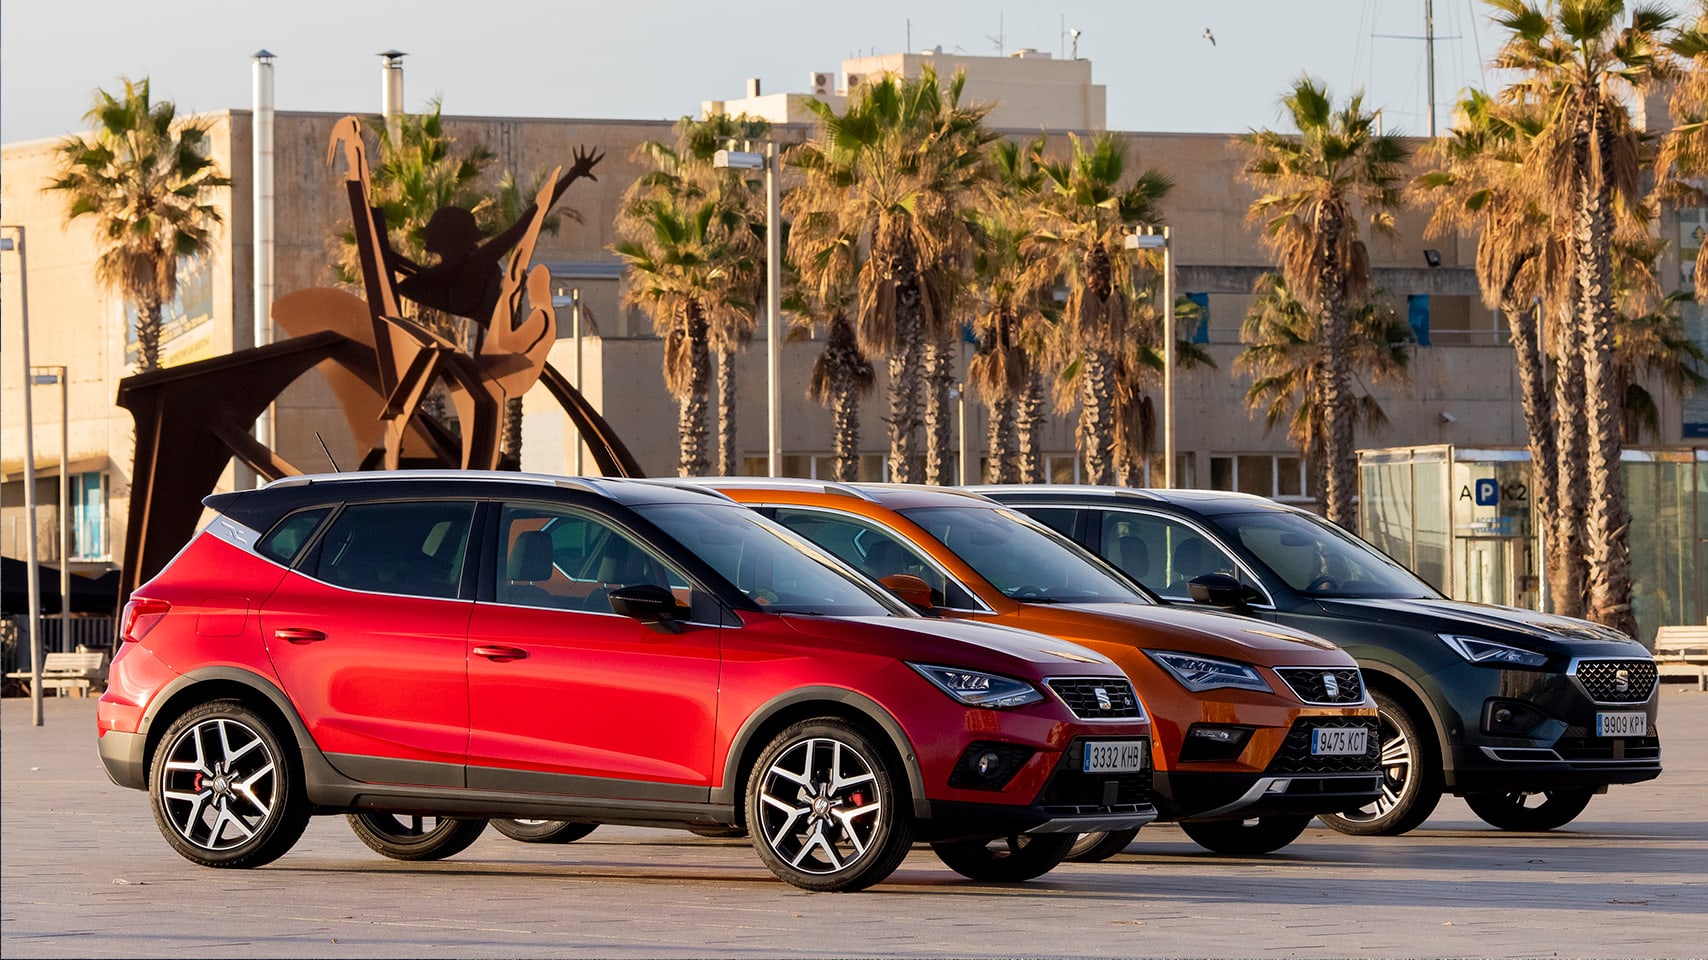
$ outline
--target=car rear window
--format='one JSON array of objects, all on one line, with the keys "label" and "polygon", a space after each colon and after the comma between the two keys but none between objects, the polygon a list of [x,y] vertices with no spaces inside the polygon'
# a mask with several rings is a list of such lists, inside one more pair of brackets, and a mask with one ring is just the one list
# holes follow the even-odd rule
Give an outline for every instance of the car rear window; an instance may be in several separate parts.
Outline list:
[{"label": "car rear window", "polygon": [[352,590],[440,598],[456,598],[475,505],[466,501],[429,501],[356,504],[347,506],[331,524],[307,570],[315,579]]}]

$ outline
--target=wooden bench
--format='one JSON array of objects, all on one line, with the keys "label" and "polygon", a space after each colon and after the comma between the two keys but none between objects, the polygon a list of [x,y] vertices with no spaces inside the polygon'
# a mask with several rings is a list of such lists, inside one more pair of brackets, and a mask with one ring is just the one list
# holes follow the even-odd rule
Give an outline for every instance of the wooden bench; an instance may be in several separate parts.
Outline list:
[{"label": "wooden bench", "polygon": [[[80,651],[76,652],[47,652],[43,659],[42,680],[43,689],[54,689],[59,691],[76,690],[79,696],[86,696],[98,684],[104,686],[107,675],[107,654],[103,651]],[[5,674],[6,679],[19,679],[27,683],[32,679],[31,671],[25,670]]]},{"label": "wooden bench", "polygon": [[1654,656],[1660,676],[1676,676],[1695,677],[1700,690],[1708,691],[1708,624],[1698,625],[1663,626],[1658,629],[1654,649]]}]

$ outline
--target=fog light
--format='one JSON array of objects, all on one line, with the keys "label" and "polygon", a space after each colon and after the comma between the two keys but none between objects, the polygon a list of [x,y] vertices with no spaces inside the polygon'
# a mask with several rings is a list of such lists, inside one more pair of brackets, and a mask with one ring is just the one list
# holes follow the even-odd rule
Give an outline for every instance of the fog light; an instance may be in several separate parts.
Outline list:
[{"label": "fog light", "polygon": [[1183,762],[1203,762],[1226,761],[1237,759],[1242,752],[1252,733],[1252,727],[1212,724],[1193,724],[1187,731],[1180,758]]},{"label": "fog light", "polygon": [[1286,793],[1289,788],[1291,783],[1290,779],[1277,779],[1268,786],[1266,792],[1269,793]]},{"label": "fog light", "polygon": [[1548,718],[1542,711],[1531,705],[1523,702],[1492,698],[1484,703],[1482,730],[1489,735],[1512,737],[1526,737],[1532,735],[1536,728],[1544,723]]},{"label": "fog light", "polygon": [[949,785],[957,788],[981,790],[1001,790],[1007,786],[1032,757],[1035,751],[1028,746],[990,741],[978,741],[969,745],[959,759],[949,779]]}]

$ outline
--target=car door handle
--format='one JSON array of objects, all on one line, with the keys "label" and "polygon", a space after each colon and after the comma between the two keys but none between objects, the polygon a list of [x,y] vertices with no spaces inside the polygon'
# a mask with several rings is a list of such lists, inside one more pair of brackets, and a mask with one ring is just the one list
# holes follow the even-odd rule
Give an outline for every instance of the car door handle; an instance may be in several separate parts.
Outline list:
[{"label": "car door handle", "polygon": [[325,639],[325,635],[322,631],[306,628],[296,628],[277,628],[273,634],[275,639],[284,640],[296,644],[302,644],[321,641]]},{"label": "car door handle", "polygon": [[516,647],[492,645],[475,646],[472,652],[477,656],[485,657],[495,662],[505,662],[516,660],[525,659],[528,655],[526,651]]}]

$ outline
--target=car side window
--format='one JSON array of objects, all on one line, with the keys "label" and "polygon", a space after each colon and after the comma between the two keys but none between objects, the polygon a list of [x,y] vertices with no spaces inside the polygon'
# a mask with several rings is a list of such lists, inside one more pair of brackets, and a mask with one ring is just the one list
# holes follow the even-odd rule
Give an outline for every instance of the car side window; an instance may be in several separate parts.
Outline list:
[{"label": "car side window", "polygon": [[1160,516],[1109,510],[1102,514],[1099,554],[1161,596],[1176,600],[1191,600],[1188,583],[1195,577],[1217,573],[1234,576],[1249,587],[1256,586],[1221,547],[1187,524]]},{"label": "car side window", "polygon": [[1065,537],[1075,540],[1079,539],[1075,534],[1076,522],[1080,511],[1072,508],[1064,508],[1026,507],[1023,512],[1028,516],[1048,526]]},{"label": "car side window", "polygon": [[330,505],[295,512],[282,520],[260,541],[256,548],[261,555],[287,566],[293,561],[323,520],[332,511]]},{"label": "car side window", "polygon": [[505,503],[500,512],[500,546],[503,552],[496,569],[495,600],[504,604],[611,614],[609,592],[631,586],[652,585],[670,589],[680,603],[691,607],[691,619],[717,622],[716,601],[693,588],[688,578],[604,519],[570,509],[521,503]]},{"label": "car side window", "polygon": [[977,610],[983,606],[915,547],[878,525],[846,516],[820,511],[784,507],[773,510],[773,519],[799,534],[874,580],[897,574],[907,574],[919,577],[931,588],[933,605],[952,609]]},{"label": "car side window", "polygon": [[324,582],[353,590],[438,598],[455,598],[458,594],[475,504],[468,501],[413,501],[349,505],[340,513],[321,540],[306,572]]}]

